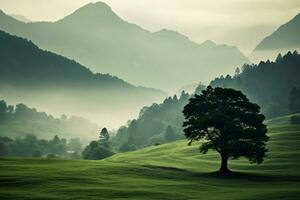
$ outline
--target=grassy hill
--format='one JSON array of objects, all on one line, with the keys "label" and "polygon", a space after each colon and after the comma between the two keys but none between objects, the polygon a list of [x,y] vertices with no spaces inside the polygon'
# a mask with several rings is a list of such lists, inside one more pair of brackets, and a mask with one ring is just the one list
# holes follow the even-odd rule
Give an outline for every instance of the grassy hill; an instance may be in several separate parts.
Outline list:
[{"label": "grassy hill", "polygon": [[199,143],[189,147],[184,140],[171,143],[142,149],[134,152],[118,154],[102,161],[64,160],[54,159],[19,159],[1,158],[0,163],[0,199],[203,199],[207,200],[220,199],[252,199],[261,200],[270,199],[274,200],[279,199],[291,200],[300,198],[300,144],[300,126],[279,126],[269,128],[270,141],[268,145],[269,152],[268,157],[262,165],[250,165],[244,160],[230,161],[230,168],[237,172],[226,179],[214,173],[219,167],[218,155],[212,152],[202,156],[198,151]]}]

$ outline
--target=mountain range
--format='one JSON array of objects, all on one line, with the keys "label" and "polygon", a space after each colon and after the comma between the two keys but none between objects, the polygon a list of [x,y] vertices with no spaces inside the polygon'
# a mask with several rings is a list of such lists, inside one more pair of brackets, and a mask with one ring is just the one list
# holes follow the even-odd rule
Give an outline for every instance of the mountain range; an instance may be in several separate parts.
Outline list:
[{"label": "mountain range", "polygon": [[0,31],[0,98],[8,101],[14,104],[21,102],[52,114],[59,115],[63,113],[71,115],[83,116],[103,126],[114,127],[122,124],[126,122],[129,114],[134,118],[141,107],[163,99],[167,95],[159,90],[132,85],[114,76],[108,74],[92,73],[89,69],[74,61],[48,51],[42,50],[33,43],[25,39]]},{"label": "mountain range", "polygon": [[92,71],[113,74],[136,85],[141,85],[163,89],[166,91],[176,91],[181,86],[200,81],[207,82],[218,75],[232,73],[236,67],[250,61],[234,46],[220,45],[208,40],[200,44],[192,41],[187,37],[175,31],[163,29],[157,32],[151,32],[142,28],[137,25],[127,22],[121,18],[107,5],[101,2],[87,4],[71,14],[55,22],[42,22],[22,23],[0,11],[0,29],[5,31],[31,40],[40,47],[76,60],[86,66],[90,67]]},{"label": "mountain range", "polygon": [[273,60],[277,57],[278,53],[285,54],[289,51],[300,50],[300,13],[297,15],[292,19],[288,22],[282,25],[275,31],[270,35],[264,38],[257,46],[254,50],[249,57],[251,61],[258,63],[262,60],[266,60],[268,59]]}]

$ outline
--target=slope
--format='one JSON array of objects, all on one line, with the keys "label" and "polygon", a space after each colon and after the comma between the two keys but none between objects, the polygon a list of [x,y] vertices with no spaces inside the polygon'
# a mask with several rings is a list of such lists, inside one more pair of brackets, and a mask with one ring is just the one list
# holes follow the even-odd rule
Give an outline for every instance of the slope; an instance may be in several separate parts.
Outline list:
[{"label": "slope", "polygon": [[275,31],[270,35],[263,39],[257,46],[251,54],[250,56],[250,60],[256,62],[269,59],[274,60],[279,53],[286,53],[289,51],[300,50],[300,36],[299,38],[300,30],[300,13],[297,15],[292,19],[288,22],[282,25]]},{"label": "slope", "polygon": [[187,142],[183,140],[163,145],[145,148],[134,152],[118,154],[105,160],[97,161],[64,160],[46,159],[18,159],[2,158],[0,164],[0,197],[4,199],[124,199],[202,199],[210,200],[219,199],[255,199],[259,200],[270,199],[278,200],[280,199],[295,200],[300,198],[299,188],[300,184],[300,150],[298,144],[300,140],[300,126],[283,126],[269,129],[269,134],[271,138],[268,145],[269,155],[263,164],[258,166],[249,164],[243,160],[235,161],[230,161],[230,168],[240,173],[224,178],[210,172],[217,170],[219,166],[218,156],[214,153],[203,155],[198,152],[198,144],[187,146]]},{"label": "slope", "polygon": [[[0,40],[1,44],[0,49],[0,97],[14,104],[22,102],[28,105],[50,113],[58,115],[63,114],[84,116],[104,126],[116,126],[125,123],[130,114],[133,118],[140,108],[153,102],[162,99],[166,95],[162,91],[143,87],[137,87],[109,74],[94,74],[87,68],[74,61],[47,51],[41,50],[31,42],[21,38],[0,31]],[[114,119],[113,123],[107,118]]]}]

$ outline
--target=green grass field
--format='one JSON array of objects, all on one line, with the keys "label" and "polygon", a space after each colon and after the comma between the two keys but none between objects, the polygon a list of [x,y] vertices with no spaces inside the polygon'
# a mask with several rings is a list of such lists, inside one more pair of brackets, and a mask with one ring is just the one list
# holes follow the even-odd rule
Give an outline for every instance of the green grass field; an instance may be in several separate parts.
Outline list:
[{"label": "green grass field", "polygon": [[213,172],[219,169],[219,159],[217,154],[213,152],[204,155],[199,153],[198,149],[199,143],[188,147],[186,141],[180,141],[139,150],[134,152],[118,154],[105,160],[97,161],[48,159],[22,159],[4,158],[0,159],[0,199],[41,199],[45,200],[50,199],[128,199],[180,199],[231,200],[235,199],[248,200],[283,200],[300,199],[300,126],[292,126],[278,126],[269,128],[270,140],[268,146],[269,151],[268,156],[263,164],[259,165],[250,164],[244,160],[230,161],[230,168],[237,172],[227,177],[223,177]]}]

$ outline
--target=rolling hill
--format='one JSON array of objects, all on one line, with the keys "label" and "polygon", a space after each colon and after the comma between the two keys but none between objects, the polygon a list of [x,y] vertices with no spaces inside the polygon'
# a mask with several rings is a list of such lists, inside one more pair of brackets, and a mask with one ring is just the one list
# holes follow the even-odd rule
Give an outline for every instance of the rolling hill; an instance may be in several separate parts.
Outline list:
[{"label": "rolling hill", "polygon": [[230,168],[237,172],[227,177],[221,177],[213,172],[219,169],[219,159],[217,154],[213,152],[204,155],[199,153],[198,144],[187,146],[187,141],[182,140],[162,145],[150,147],[128,153],[117,154],[107,159],[99,161],[66,160],[54,159],[22,159],[0,158],[0,199],[7,199],[114,199],[207,199],[211,200],[218,199],[228,200],[237,199],[250,199],[263,200],[267,199],[280,200],[297,200],[300,196],[299,188],[300,184],[300,150],[299,146],[300,136],[300,126],[293,126],[286,125],[278,127],[269,127],[270,140],[268,144],[269,153],[264,163],[260,165],[251,165],[243,160],[230,161]]},{"label": "rolling hill", "polygon": [[120,125],[126,122],[129,116],[135,117],[141,107],[162,99],[167,95],[159,90],[142,87],[138,87],[128,83],[114,76],[107,74],[92,73],[89,69],[74,61],[48,51],[42,50],[31,42],[21,38],[0,31],[0,98],[14,104],[22,102],[28,105],[58,116],[62,114],[82,116],[87,118],[102,125],[111,127]]},{"label": "rolling hill", "polygon": [[285,24],[281,26],[274,32],[270,35],[263,39],[257,46],[251,54],[250,56],[250,60],[254,62],[259,62],[262,60],[268,60],[266,59],[274,60],[279,53],[285,54],[289,51],[300,50],[300,36],[299,38],[300,30],[300,12],[299,14],[295,16],[295,17]]},{"label": "rolling hill", "polygon": [[127,22],[119,17],[109,6],[101,2],[87,4],[87,5],[80,8],[73,13],[55,22],[40,22],[26,23],[20,22],[0,11],[0,29],[5,31],[31,40],[40,47],[57,53],[78,61],[84,65],[89,66],[94,72],[111,73],[134,84],[157,88],[175,92],[182,86],[201,80],[208,81],[218,75],[232,73],[235,67],[249,61],[236,47],[225,45],[218,45],[211,41],[207,41],[201,44],[195,43],[185,36],[177,32],[164,29],[154,33],[146,30],[134,24]]}]

